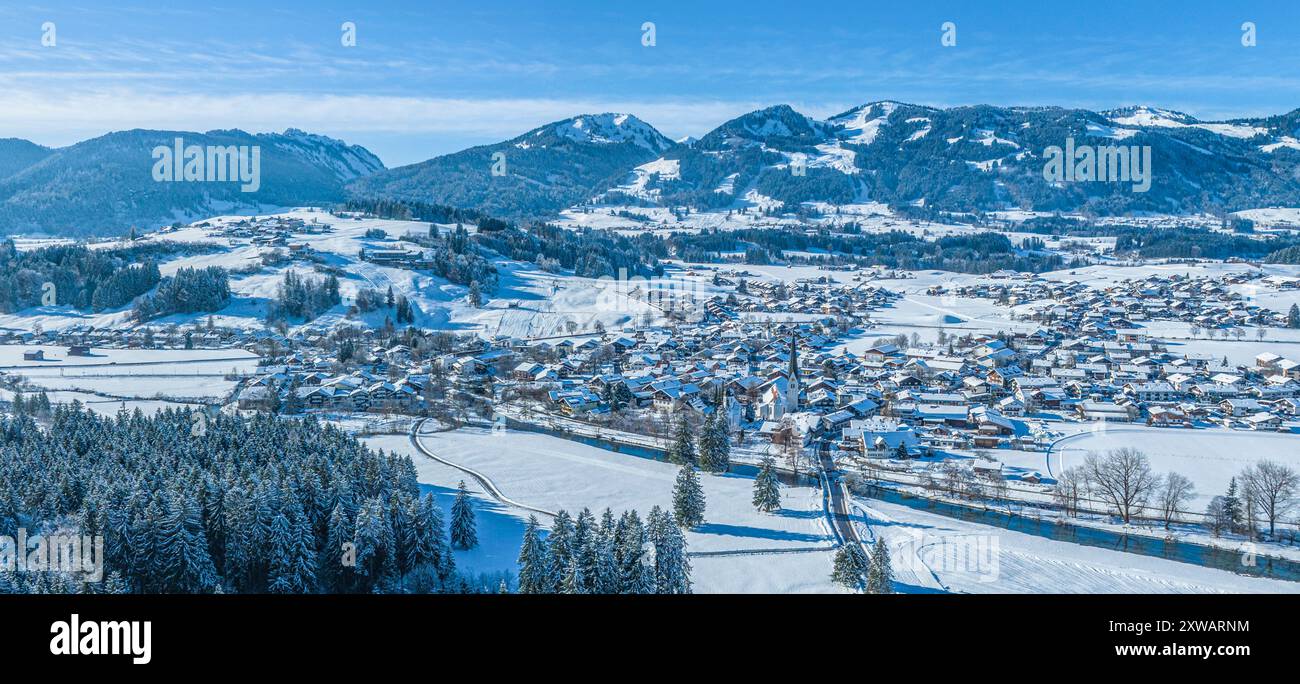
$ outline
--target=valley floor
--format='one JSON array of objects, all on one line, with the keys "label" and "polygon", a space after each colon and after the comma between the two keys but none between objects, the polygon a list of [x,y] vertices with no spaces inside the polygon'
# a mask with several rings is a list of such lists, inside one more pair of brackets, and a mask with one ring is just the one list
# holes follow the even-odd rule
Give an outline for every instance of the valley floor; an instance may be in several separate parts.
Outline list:
[{"label": "valley floor", "polygon": [[[1070,543],[960,520],[898,504],[855,498],[853,511],[865,539],[884,537],[893,552],[898,591],[913,593],[1143,593],[1300,592],[1300,583],[1257,578],[1180,562]],[[757,513],[750,504],[752,478],[744,475],[701,476],[707,498],[706,523],[687,535],[697,593],[842,593],[830,580],[834,541],[816,488],[782,486],[784,509],[775,515]],[[598,514],[606,505],[616,512],[633,507],[644,517],[653,504],[669,509],[676,466],[535,433],[466,428],[420,435],[421,444],[441,458],[479,472],[510,500],[549,511],[591,509]],[[459,566],[472,573],[513,572],[524,525],[530,512],[495,500],[472,476],[426,457],[403,435],[366,438],[371,447],[412,455],[422,483],[449,510],[458,483],[463,480],[476,499],[482,547],[457,554]],[[956,557],[953,549],[963,549],[967,556]],[[969,559],[984,552],[982,563]]]}]

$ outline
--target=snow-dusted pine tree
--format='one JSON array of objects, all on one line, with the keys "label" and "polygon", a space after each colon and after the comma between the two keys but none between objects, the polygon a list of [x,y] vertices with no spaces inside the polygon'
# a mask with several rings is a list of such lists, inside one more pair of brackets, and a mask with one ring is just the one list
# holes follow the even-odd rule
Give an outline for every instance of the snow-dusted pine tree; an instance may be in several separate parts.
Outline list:
[{"label": "snow-dusted pine tree", "polygon": [[564,583],[570,574],[570,567],[573,563],[575,555],[574,546],[574,525],[570,515],[566,510],[561,510],[557,513],[547,540],[549,548],[549,564],[548,574],[555,583],[554,591],[561,594],[564,589]]},{"label": "snow-dusted pine tree", "polygon": [[606,508],[602,515],[600,527],[594,541],[595,564],[596,570],[592,580],[593,588],[593,593],[606,594],[615,594],[619,592],[620,584],[616,532],[616,524],[611,510]]},{"label": "snow-dusted pine tree", "polygon": [[674,488],[673,497],[674,515],[678,524],[683,527],[689,529],[693,528],[704,522],[705,504],[705,496],[698,477],[693,467],[688,464],[681,467]]},{"label": "snow-dusted pine tree", "polygon": [[698,459],[695,448],[694,439],[689,423],[684,416],[679,416],[676,423],[674,440],[668,451],[668,461],[675,464],[695,464]]},{"label": "snow-dusted pine tree", "polygon": [[893,573],[887,545],[883,539],[878,538],[873,547],[869,563],[866,582],[866,592],[874,594],[893,594]]},{"label": "snow-dusted pine tree", "polygon": [[781,509],[779,482],[776,475],[774,458],[767,456],[762,459],[760,470],[754,482],[754,489],[752,502],[756,509],[763,512],[773,512]]},{"label": "snow-dusted pine tree", "polygon": [[524,533],[518,560],[518,592],[522,594],[532,594],[549,593],[554,585],[549,581],[548,554],[545,542],[541,539],[539,523],[535,515],[530,516]]},{"label": "snow-dusted pine tree", "polygon": [[855,591],[862,591],[866,586],[866,578],[869,561],[866,555],[857,543],[850,542],[841,546],[834,557],[832,579],[835,583]]},{"label": "snow-dusted pine tree", "polygon": [[686,553],[686,544],[684,536],[673,518],[655,506],[650,513],[648,519],[647,532],[655,551],[655,594],[686,594],[691,592],[690,565]]},{"label": "snow-dusted pine tree", "polygon": [[582,593],[595,593],[596,589],[599,530],[595,517],[588,508],[584,508],[579,514],[575,524],[574,543],[576,555],[575,563],[581,566],[579,570],[582,583]]},{"label": "snow-dusted pine tree", "polygon": [[701,427],[698,443],[698,460],[701,469],[707,472],[719,472],[716,460],[718,453],[718,446],[716,442],[716,436],[713,428],[717,414],[716,411],[708,416]]},{"label": "snow-dusted pine tree", "polygon": [[459,484],[457,495],[452,507],[451,536],[451,542],[454,547],[464,550],[475,548],[478,544],[475,519],[470,496],[463,479]]}]

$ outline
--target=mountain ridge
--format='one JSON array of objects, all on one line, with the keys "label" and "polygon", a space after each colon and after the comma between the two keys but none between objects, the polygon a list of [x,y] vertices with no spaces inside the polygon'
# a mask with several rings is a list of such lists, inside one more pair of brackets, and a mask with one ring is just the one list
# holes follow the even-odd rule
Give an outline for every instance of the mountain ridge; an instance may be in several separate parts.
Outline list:
[{"label": "mountain ridge", "polygon": [[[260,212],[279,207],[337,203],[351,199],[420,202],[473,210],[511,220],[548,220],[577,207],[608,206],[624,212],[639,207],[662,207],[675,213],[756,208],[765,212],[797,212],[804,203],[833,206],[867,201],[913,212],[984,212],[1014,209],[1099,215],[1216,213],[1271,206],[1300,206],[1300,108],[1274,115],[1206,121],[1176,110],[1141,104],[1096,111],[1072,107],[968,105],[945,108],[879,99],[818,120],[784,103],[737,115],[699,137],[674,142],[650,124],[629,113],[580,114],[539,126],[512,138],[389,169],[366,148],[291,127],[280,133],[249,133],[236,129],[195,132],[135,129],[110,133],[64,147],[48,148],[20,139],[0,139],[0,233],[35,232],[69,235],[120,232],[131,226],[147,228],[218,213]],[[180,136],[188,143],[258,145],[266,147],[263,188],[248,195],[227,184],[153,183],[148,150]],[[1151,192],[1133,193],[1127,184],[1050,182],[1043,178],[1043,151],[1069,139],[1080,145],[1151,146],[1154,171]]]}]

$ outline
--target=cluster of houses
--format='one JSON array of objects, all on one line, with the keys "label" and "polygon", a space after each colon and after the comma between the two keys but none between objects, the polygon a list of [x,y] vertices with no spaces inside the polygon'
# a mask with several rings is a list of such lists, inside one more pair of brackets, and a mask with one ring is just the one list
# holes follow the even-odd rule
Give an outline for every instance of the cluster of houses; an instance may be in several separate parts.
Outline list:
[{"label": "cluster of houses", "polygon": [[130,329],[97,328],[90,326],[77,325],[57,330],[25,331],[10,330],[0,331],[0,345],[38,345],[61,346],[69,348],[69,356],[86,355],[90,348],[125,349],[184,348],[188,336],[190,346],[196,348],[212,348],[242,346],[257,335],[252,331],[240,331],[225,329],[184,328],[177,326],[140,326]]},{"label": "cluster of houses", "polygon": [[[1300,363],[1271,353],[1260,354],[1251,366],[1229,367],[1215,359],[1172,351],[1163,341],[1134,332],[1135,321],[1192,315],[1259,318],[1253,306],[1234,299],[1230,289],[1201,280],[1155,277],[1123,285],[1125,293],[1090,290],[1084,285],[1015,278],[998,293],[965,288],[960,295],[1056,300],[1053,323],[1032,332],[950,335],[942,345],[909,345],[902,339],[884,339],[855,354],[844,343],[845,334],[863,335],[867,313],[896,296],[864,281],[849,287],[818,277],[784,286],[762,281],[744,284],[741,272],[718,272],[746,296],[711,299],[703,320],[666,326],[630,325],[620,330],[545,340],[500,338],[414,362],[402,347],[370,350],[375,367],[341,372],[325,358],[314,364],[300,358],[240,389],[240,407],[284,406],[357,411],[418,411],[428,407],[424,392],[433,369],[483,383],[537,388],[553,412],[592,419],[623,411],[698,419],[721,410],[736,435],[809,445],[823,439],[860,458],[915,458],[957,449],[1043,449],[1059,436],[1052,423],[1072,421],[1137,423],[1171,428],[1215,425],[1254,430],[1291,430],[1300,414]],[[744,314],[754,307],[809,314],[798,321]],[[312,348],[311,340],[283,340],[285,348]],[[1167,311],[1150,305],[1171,300],[1182,305]]]},{"label": "cluster of houses", "polygon": [[287,246],[296,236],[321,234],[332,232],[333,228],[329,225],[313,219],[309,221],[296,217],[273,216],[269,217],[251,217],[217,223],[200,222],[194,226],[209,229],[210,234],[223,237],[250,240],[254,245],[273,246]]},{"label": "cluster of houses", "polygon": [[[1128,334],[1140,337],[1140,322],[1153,320],[1182,321],[1207,332],[1240,330],[1244,327],[1283,327],[1286,323],[1286,314],[1259,306],[1251,300],[1251,290],[1260,288],[1265,276],[1258,273],[1234,272],[1212,277],[1155,274],[1139,279],[1128,279],[1104,288],[1092,288],[1080,282],[1053,281],[1034,276],[1012,282],[988,282],[952,288],[935,286],[929,294],[989,298],[1009,306],[1037,302],[1051,301],[1033,306],[1027,318],[1068,332],[1094,334],[1116,329],[1121,338]],[[1292,280],[1272,278],[1265,284],[1271,288],[1287,285]]]}]

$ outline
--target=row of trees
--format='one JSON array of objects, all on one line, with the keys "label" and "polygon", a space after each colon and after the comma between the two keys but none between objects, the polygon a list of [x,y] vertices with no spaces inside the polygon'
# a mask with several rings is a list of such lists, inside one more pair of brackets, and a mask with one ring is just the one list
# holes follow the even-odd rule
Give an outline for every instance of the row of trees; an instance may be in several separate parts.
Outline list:
[{"label": "row of trees", "polygon": [[873,546],[869,557],[857,542],[847,542],[838,549],[833,564],[832,581],[853,591],[864,591],[871,594],[892,594],[893,572],[887,544],[883,538],[878,538]]},{"label": "row of trees", "polygon": [[566,511],[557,512],[549,534],[544,533],[535,515],[528,520],[518,558],[518,592],[529,594],[687,594],[691,592],[690,567],[683,532],[672,517],[655,506],[644,524],[636,510],[625,512],[616,520],[611,510],[606,509],[598,522],[590,510],[584,508],[575,519]]},{"label": "row of trees", "polygon": [[364,288],[359,290],[356,296],[352,313],[366,313],[383,308],[392,310],[397,325],[414,323],[414,310],[408,299],[403,295],[396,295],[390,285],[384,294],[372,288]]},{"label": "row of trees", "polygon": [[[1055,498],[1068,515],[1077,515],[1089,497],[1095,497],[1112,509],[1127,524],[1148,509],[1154,509],[1166,528],[1176,521],[1196,492],[1190,479],[1178,473],[1157,474],[1152,470],[1148,457],[1139,450],[1125,447],[1102,454],[1089,454],[1082,465],[1067,469],[1058,476],[1054,491]],[[1276,535],[1277,524],[1294,509],[1300,489],[1300,477],[1295,470],[1275,462],[1264,460],[1249,467],[1231,482],[1226,495],[1213,497],[1205,515],[1214,532],[1239,531],[1254,534],[1256,520],[1267,522],[1269,535]]]},{"label": "row of trees", "polygon": [[159,241],[119,248],[91,249],[84,245],[59,245],[19,251],[11,238],[0,243],[0,312],[7,313],[41,305],[68,306],[76,309],[100,311],[128,305],[137,297],[149,291],[161,281],[157,260],[168,255],[201,253],[213,249],[203,245],[189,245]]},{"label": "row of trees", "polygon": [[302,276],[291,269],[285,271],[284,278],[277,290],[277,296],[267,308],[267,320],[271,322],[294,319],[299,320],[312,320],[325,311],[341,303],[340,283],[336,275],[330,274],[323,278],[310,278]]},{"label": "row of trees", "polygon": [[720,473],[725,472],[729,469],[731,444],[728,417],[723,415],[720,403],[716,409],[708,414],[700,427],[698,439],[690,421],[683,415],[679,417],[673,431],[673,440],[669,447],[667,455],[669,462],[680,465],[687,464],[699,467],[707,472]]},{"label": "row of trees", "polygon": [[163,279],[153,294],[140,297],[133,308],[133,316],[138,321],[146,321],[157,317],[169,315],[219,311],[229,303],[231,296],[228,272],[224,268],[214,266],[199,269],[188,267],[180,269],[172,276]]}]

